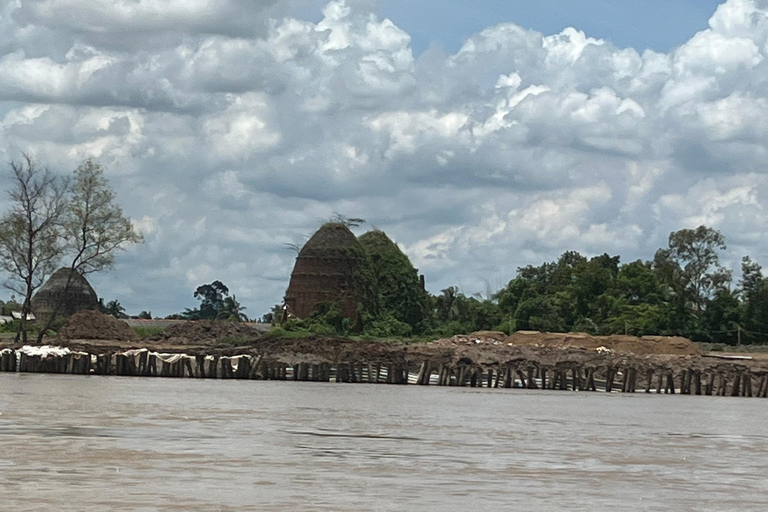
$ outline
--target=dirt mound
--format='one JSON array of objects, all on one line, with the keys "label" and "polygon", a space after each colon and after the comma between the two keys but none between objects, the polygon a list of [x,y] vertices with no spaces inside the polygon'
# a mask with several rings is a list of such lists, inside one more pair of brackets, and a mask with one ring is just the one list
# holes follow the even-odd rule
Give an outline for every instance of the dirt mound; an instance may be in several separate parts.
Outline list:
[{"label": "dirt mound", "polygon": [[639,337],[625,335],[595,336],[584,333],[544,333],[537,331],[519,331],[509,336],[498,332],[480,331],[464,336],[456,336],[451,339],[461,343],[490,344],[497,345],[522,346],[531,345],[539,347],[556,348],[578,348],[590,350],[596,350],[602,347],[618,353],[645,355],[698,355],[702,353],[694,343],[684,337],[650,336]]},{"label": "dirt mound", "polygon": [[227,340],[240,341],[252,340],[259,336],[259,331],[245,324],[233,322],[212,320],[202,320],[200,321],[191,321],[175,324],[167,327],[163,332],[148,338],[153,341],[161,341],[179,345],[194,344],[217,344]]},{"label": "dirt mound", "polygon": [[103,314],[97,311],[91,310],[81,310],[72,315],[67,323],[58,331],[56,339],[60,341],[74,340],[79,339],[100,340],[138,341],[140,336],[126,323],[112,316]]}]

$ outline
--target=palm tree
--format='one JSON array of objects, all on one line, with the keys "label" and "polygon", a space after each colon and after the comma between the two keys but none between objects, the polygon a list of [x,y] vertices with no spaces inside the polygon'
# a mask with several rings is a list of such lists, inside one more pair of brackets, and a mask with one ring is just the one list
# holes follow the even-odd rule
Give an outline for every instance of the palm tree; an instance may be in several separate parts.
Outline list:
[{"label": "palm tree", "polygon": [[230,297],[228,296],[223,298],[221,309],[219,311],[216,318],[221,320],[225,320],[235,322],[248,321],[248,316],[241,312],[247,308],[241,305],[236,299],[235,294]]},{"label": "palm tree", "polygon": [[446,321],[456,320],[460,314],[458,297],[459,298],[459,288],[454,286],[449,286],[448,288],[441,290],[442,295],[437,297],[436,301],[437,303],[438,314],[441,320]]}]

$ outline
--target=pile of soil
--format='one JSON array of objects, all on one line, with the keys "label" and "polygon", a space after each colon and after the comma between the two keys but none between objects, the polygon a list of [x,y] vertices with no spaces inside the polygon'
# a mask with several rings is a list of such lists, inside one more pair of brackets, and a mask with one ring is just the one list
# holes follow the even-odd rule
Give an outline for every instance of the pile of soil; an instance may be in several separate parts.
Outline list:
[{"label": "pile of soil", "polygon": [[244,342],[256,339],[260,334],[258,330],[243,323],[211,320],[203,320],[199,321],[190,321],[171,325],[160,333],[150,337],[148,340],[176,345],[201,344],[218,344],[227,340]]},{"label": "pile of soil", "polygon": [[138,341],[140,336],[125,322],[110,315],[106,315],[94,310],[81,310],[72,315],[68,321],[58,332],[56,337],[57,341],[80,340],[108,340],[131,341]]},{"label": "pile of soil", "polygon": [[449,340],[437,340],[443,344],[449,343],[486,345],[529,346],[552,348],[578,348],[596,351],[606,349],[612,352],[624,354],[651,355],[700,355],[701,351],[694,343],[687,339],[682,337],[650,336],[639,337],[622,335],[600,336],[594,336],[584,333],[544,333],[536,331],[519,331],[509,336],[503,333],[487,331],[481,331],[463,336],[455,336]]}]

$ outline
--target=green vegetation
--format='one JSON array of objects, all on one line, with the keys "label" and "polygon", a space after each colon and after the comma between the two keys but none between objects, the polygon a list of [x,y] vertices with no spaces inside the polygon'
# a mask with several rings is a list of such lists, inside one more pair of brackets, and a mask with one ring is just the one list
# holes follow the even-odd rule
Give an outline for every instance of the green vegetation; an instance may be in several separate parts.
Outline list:
[{"label": "green vegetation", "polygon": [[180,318],[190,320],[201,320],[212,319],[225,320],[235,322],[248,321],[248,317],[243,312],[246,308],[240,305],[235,295],[229,296],[229,288],[220,281],[217,280],[211,283],[199,286],[195,291],[193,296],[201,301],[199,308],[191,309],[187,308],[182,314],[168,316],[168,318]]},{"label": "green vegetation", "polygon": [[0,268],[8,274],[7,286],[22,297],[22,318],[18,326],[16,341],[28,342],[27,316],[31,311],[31,300],[34,293],[63,261],[67,262],[70,272],[58,303],[40,327],[37,342],[41,344],[44,334],[52,327],[75,274],[84,275],[113,267],[115,253],[128,245],[142,242],[142,238],[134,229],[129,219],[125,217],[105,176],[103,167],[89,159],[76,168],[71,179],[39,167],[29,155],[24,155],[22,161],[10,163],[8,199],[9,209],[0,219]]},{"label": "green vegetation", "polygon": [[359,242],[365,250],[372,264],[379,313],[365,330],[369,333],[375,333],[381,336],[405,336],[415,333],[423,333],[429,329],[429,313],[426,293],[422,288],[417,272],[408,258],[393,241],[382,231],[375,230],[366,233],[359,237]]},{"label": "green vegetation", "polygon": [[113,316],[119,319],[125,319],[129,317],[125,312],[125,308],[120,304],[118,300],[111,300],[105,304],[104,299],[100,297],[98,305],[98,308],[101,313]]},{"label": "green vegetation", "polygon": [[[435,296],[421,291],[415,271],[405,255],[382,232],[367,233],[359,238],[376,268],[377,314],[369,316],[360,337],[377,338],[417,336],[431,338],[483,330],[515,331],[532,330],[559,332],[581,331],[593,334],[680,335],[698,341],[732,346],[741,344],[768,343],[768,282],[759,265],[747,257],[742,260],[742,279],[734,284],[732,273],[720,265],[719,254],[725,247],[724,237],[716,230],[702,226],[695,229],[684,229],[670,234],[667,247],[658,250],[651,261],[635,261],[622,264],[619,256],[602,255],[590,258],[573,251],[566,252],[555,261],[518,268],[516,277],[495,295],[467,297],[456,287],[448,287]],[[278,329],[281,335],[349,334],[349,327],[335,306],[324,302],[308,320],[290,320]]]},{"label": "green vegetation", "polygon": [[230,346],[235,347],[246,346],[250,344],[252,340],[244,336],[226,336],[221,340],[221,344]]},{"label": "green vegetation", "polygon": [[153,327],[135,326],[131,328],[139,335],[139,337],[143,340],[162,333],[166,329],[163,327]]}]

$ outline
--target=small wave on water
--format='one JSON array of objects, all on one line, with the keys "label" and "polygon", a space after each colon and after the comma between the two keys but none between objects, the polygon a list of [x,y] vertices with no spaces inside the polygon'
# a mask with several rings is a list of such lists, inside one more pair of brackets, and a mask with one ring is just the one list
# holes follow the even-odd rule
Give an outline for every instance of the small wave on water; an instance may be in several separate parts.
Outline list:
[{"label": "small wave on water", "polygon": [[309,431],[283,430],[284,433],[295,435],[300,435],[320,437],[355,438],[366,439],[392,440],[399,441],[426,441],[420,438],[407,436],[399,436],[382,434],[364,433],[355,433],[322,429],[317,429],[319,430]]}]

